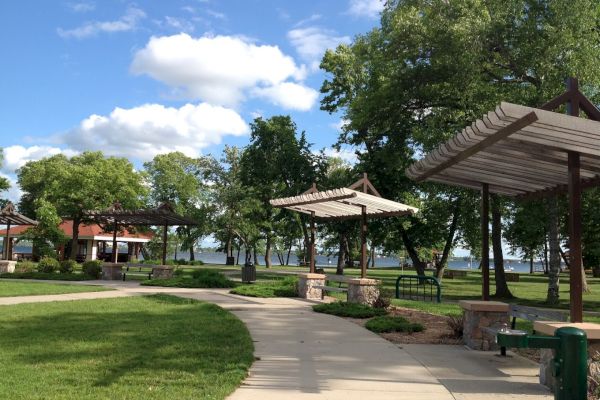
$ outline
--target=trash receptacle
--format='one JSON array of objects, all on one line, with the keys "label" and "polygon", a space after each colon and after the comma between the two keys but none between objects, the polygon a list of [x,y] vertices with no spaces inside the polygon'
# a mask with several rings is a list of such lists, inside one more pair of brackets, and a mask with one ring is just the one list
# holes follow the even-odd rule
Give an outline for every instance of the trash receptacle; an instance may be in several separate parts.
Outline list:
[{"label": "trash receptacle", "polygon": [[246,262],[242,267],[242,282],[247,283],[253,282],[256,281],[256,268],[252,262]]}]

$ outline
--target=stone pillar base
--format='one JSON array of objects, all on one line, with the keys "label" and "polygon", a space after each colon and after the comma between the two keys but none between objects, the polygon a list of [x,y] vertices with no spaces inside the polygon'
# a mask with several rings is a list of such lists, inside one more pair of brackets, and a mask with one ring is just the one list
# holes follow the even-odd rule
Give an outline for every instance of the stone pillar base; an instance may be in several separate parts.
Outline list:
[{"label": "stone pillar base", "polygon": [[461,300],[459,304],[463,310],[463,342],[470,348],[475,350],[490,351],[498,350],[499,346],[497,345],[493,336],[485,333],[482,328],[498,328],[504,324],[509,324],[509,305],[505,303],[493,301],[471,301]]},{"label": "stone pillar base", "polygon": [[122,264],[106,263],[102,265],[102,279],[105,280],[122,280]]},{"label": "stone pillar base", "polygon": [[16,264],[16,261],[8,260],[0,260],[0,273],[14,273]]},{"label": "stone pillar base", "polygon": [[378,298],[380,293],[379,286],[381,281],[373,279],[363,278],[358,279],[352,279],[348,281],[348,292],[347,301],[350,303],[357,303],[369,305],[373,305]]},{"label": "stone pillar base", "polygon": [[173,277],[173,268],[170,266],[162,266],[158,267],[153,267],[152,276],[153,279],[169,279]]},{"label": "stone pillar base", "polygon": [[322,299],[322,289],[313,287],[316,286],[324,286],[326,277],[324,274],[308,273],[299,274],[298,289],[298,294],[300,298],[311,299]]}]

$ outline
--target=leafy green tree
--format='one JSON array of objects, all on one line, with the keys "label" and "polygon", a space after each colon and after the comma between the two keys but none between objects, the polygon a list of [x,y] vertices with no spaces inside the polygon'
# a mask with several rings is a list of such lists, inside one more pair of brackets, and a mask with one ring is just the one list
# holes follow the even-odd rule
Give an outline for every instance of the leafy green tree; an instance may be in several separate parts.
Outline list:
[{"label": "leafy green tree", "polygon": [[61,217],[73,220],[72,243],[70,257],[75,260],[77,254],[79,234],[79,224],[87,222],[85,212],[89,210],[106,209],[117,201],[125,208],[138,208],[143,204],[146,190],[143,184],[141,174],[135,170],[132,164],[126,158],[106,157],[100,152],[85,152],[69,158],[61,154],[35,161],[30,161],[17,171],[18,177],[18,183],[23,193],[20,203],[20,209],[26,214],[35,218],[36,200],[44,200],[53,206]]},{"label": "leafy green tree", "polygon": [[214,207],[213,194],[208,181],[215,168],[216,161],[211,157],[190,158],[179,151],[170,153],[158,155],[151,161],[144,164],[150,188],[150,198],[155,206],[166,202],[171,204],[178,213],[191,217],[198,222],[198,226],[184,226],[178,227],[177,232],[182,239],[181,244],[182,250],[189,250],[190,261],[195,259],[194,249],[198,242],[205,236],[209,234],[214,213]]},{"label": "leafy green tree", "polygon": [[268,119],[257,118],[251,125],[251,136],[249,146],[244,150],[241,160],[241,182],[248,187],[252,187],[254,195],[261,204],[255,211],[254,217],[265,240],[265,252],[266,266],[271,267],[271,249],[274,231],[273,221],[278,213],[268,201],[276,197],[295,195],[304,191],[314,182],[318,181],[324,172],[325,165],[323,156],[313,153],[304,133],[297,134],[297,127],[289,116],[275,116]]},{"label": "leafy green tree", "polygon": [[[369,172],[378,190],[386,197],[420,206],[425,212],[436,209],[440,214],[410,218],[410,223],[397,223],[395,236],[400,238],[418,270],[424,264],[419,255],[419,247],[431,247],[441,236],[446,238],[444,245],[457,239],[473,243],[472,228],[460,225],[461,220],[474,219],[463,214],[476,213],[478,208],[461,207],[456,235],[450,233],[455,217],[447,212],[454,207],[429,207],[430,200],[444,199],[472,205],[472,199],[465,199],[466,191],[458,192],[451,188],[432,184],[417,184],[407,179],[404,171],[412,162],[494,107],[502,100],[536,107],[562,92],[564,78],[577,75],[587,85],[586,89],[597,98],[600,79],[598,18],[600,14],[600,4],[592,0],[556,0],[551,2],[524,0],[464,0],[456,1],[434,0],[389,0],[382,14],[381,26],[355,38],[353,44],[340,46],[334,51],[327,51],[320,65],[329,75],[322,86],[323,99],[320,108],[332,113],[340,113],[347,122],[339,141],[365,150],[359,157],[359,167]],[[505,292],[506,282],[499,281],[496,286]],[[497,247],[502,234],[494,236]],[[462,233],[465,228],[471,232]]]},{"label": "leafy green tree", "polygon": [[20,239],[32,242],[32,252],[35,260],[45,257],[49,257],[56,258],[56,248],[68,242],[68,238],[59,227],[62,221],[55,208],[51,203],[41,197],[35,201],[35,217],[38,223],[37,225],[27,229]]},{"label": "leafy green tree", "polygon": [[[0,177],[0,192],[3,191],[7,190],[10,188],[10,184],[7,178],[5,177]],[[0,148],[0,168],[3,164],[4,156],[3,150],[4,149]]]}]

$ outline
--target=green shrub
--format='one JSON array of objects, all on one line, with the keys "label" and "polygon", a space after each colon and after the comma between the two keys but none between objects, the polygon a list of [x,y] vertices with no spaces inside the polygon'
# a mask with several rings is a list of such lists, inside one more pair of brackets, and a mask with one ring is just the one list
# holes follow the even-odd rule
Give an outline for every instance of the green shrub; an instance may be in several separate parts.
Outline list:
[{"label": "green shrub", "polygon": [[183,276],[185,272],[184,271],[183,269],[178,268],[174,270],[173,274],[175,277],[179,277]]},{"label": "green shrub", "polygon": [[193,260],[195,261],[191,261],[187,264],[190,265],[196,266],[200,266],[204,265],[204,262],[200,260]]},{"label": "green shrub", "polygon": [[176,277],[169,279],[158,279],[145,281],[140,284],[148,286],[182,287],[191,288],[230,288],[235,286],[235,283],[230,280],[218,271],[210,270],[197,270],[192,272],[192,277],[182,276]]},{"label": "green shrub", "polygon": [[61,274],[68,273],[73,273],[73,272],[78,265],[77,261],[70,259],[69,259],[61,261],[59,270]]},{"label": "green shrub", "polygon": [[343,317],[360,318],[368,318],[387,314],[386,310],[382,308],[375,308],[364,304],[341,302],[333,302],[335,303],[321,304],[313,306],[314,311]]},{"label": "green shrub", "polygon": [[102,271],[102,261],[100,260],[91,260],[83,263],[82,268],[82,270],[83,274],[87,275],[93,278],[98,279],[101,277]]},{"label": "green shrub", "polygon": [[176,262],[177,265],[188,265],[188,261],[184,259],[178,259]]},{"label": "green shrub", "polygon": [[37,268],[38,272],[48,273],[52,273],[58,270],[60,267],[59,261],[53,258],[45,257],[39,261]]},{"label": "green shrub", "polygon": [[403,317],[397,316],[379,316],[368,321],[365,325],[366,328],[373,332],[379,333],[394,332],[405,332],[410,333],[423,331],[424,327],[418,323],[411,323]]},{"label": "green shrub", "polygon": [[145,260],[140,260],[139,263],[146,264],[157,265],[161,265],[162,263],[162,261],[157,259],[143,259]]},{"label": "green shrub", "polygon": [[393,292],[391,290],[380,287],[379,290],[379,295],[378,297],[373,304],[374,309],[375,308],[379,308],[388,309],[391,304],[391,300],[394,296]]},{"label": "green shrub", "polygon": [[279,279],[268,282],[260,282],[239,286],[230,291],[231,293],[246,296],[264,298],[287,297],[298,297],[297,286],[297,277],[290,276],[283,279]]},{"label": "green shrub", "polygon": [[26,260],[24,261],[18,262],[15,267],[15,273],[27,273],[34,272],[36,269],[36,264],[31,261]]}]

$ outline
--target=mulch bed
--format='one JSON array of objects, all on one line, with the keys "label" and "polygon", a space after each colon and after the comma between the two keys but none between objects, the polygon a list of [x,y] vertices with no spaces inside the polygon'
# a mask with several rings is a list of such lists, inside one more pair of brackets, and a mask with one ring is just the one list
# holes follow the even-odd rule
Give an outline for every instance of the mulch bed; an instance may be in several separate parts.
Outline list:
[{"label": "mulch bed", "polygon": [[[462,339],[454,338],[452,331],[448,325],[448,317],[428,313],[411,309],[400,307],[391,307],[389,310],[389,316],[401,316],[414,323],[420,323],[425,327],[425,331],[412,333],[397,332],[393,333],[381,333],[380,336],[393,343],[400,344],[462,344]],[[346,318],[359,325],[364,326],[369,319],[360,319]]]}]

